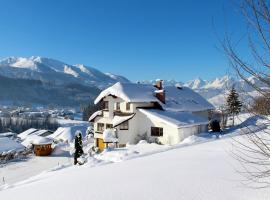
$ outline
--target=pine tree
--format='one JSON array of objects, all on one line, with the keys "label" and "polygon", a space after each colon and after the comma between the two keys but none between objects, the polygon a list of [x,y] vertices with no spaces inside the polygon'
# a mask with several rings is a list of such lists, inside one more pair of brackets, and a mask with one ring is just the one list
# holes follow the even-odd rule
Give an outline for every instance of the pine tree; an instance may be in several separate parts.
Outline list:
[{"label": "pine tree", "polygon": [[83,156],[83,148],[82,139],[82,135],[80,131],[79,130],[76,134],[75,139],[75,147],[74,160],[74,164],[75,166],[78,162],[77,160],[82,154]]},{"label": "pine tree", "polygon": [[231,88],[233,89],[231,89],[226,101],[227,101],[228,112],[233,115],[233,127],[234,125],[234,121],[235,115],[237,115],[241,110],[242,104],[240,100],[239,101],[239,96],[234,87]]}]

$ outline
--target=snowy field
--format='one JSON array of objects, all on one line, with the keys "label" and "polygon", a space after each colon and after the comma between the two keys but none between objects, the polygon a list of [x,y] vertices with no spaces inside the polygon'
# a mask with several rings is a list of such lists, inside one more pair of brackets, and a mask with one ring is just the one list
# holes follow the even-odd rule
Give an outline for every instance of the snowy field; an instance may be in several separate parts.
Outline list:
[{"label": "snowy field", "polygon": [[35,176],[50,169],[52,169],[58,166],[68,166],[72,165],[73,161],[71,157],[63,156],[39,157],[34,156],[28,159],[22,160],[18,162],[11,162],[7,164],[0,166],[0,173],[1,181],[0,179],[1,184],[0,185],[3,185],[3,177],[6,184],[13,184],[17,182],[22,181],[29,178],[30,177]]},{"label": "snowy field", "polygon": [[[25,162],[19,163],[17,170],[15,166],[18,163],[8,165],[0,170],[3,170],[0,175],[5,174],[12,174],[10,184],[0,185],[0,199],[37,199],[44,200],[49,198],[58,200],[89,199],[109,200],[112,199],[153,199],[157,200],[162,199],[170,199],[185,200],[189,199],[212,200],[226,200],[230,199],[245,200],[263,200],[270,199],[270,189],[255,189],[248,187],[244,184],[243,178],[237,170],[241,170],[240,163],[233,158],[232,153],[234,141],[231,137],[235,139],[245,141],[242,136],[238,136],[243,133],[239,128],[243,126],[259,131],[263,130],[267,125],[265,120],[246,115],[242,115],[236,122],[238,124],[234,130],[223,136],[212,136],[208,134],[203,134],[199,136],[193,136],[188,138],[178,145],[172,146],[168,146],[153,144],[148,144],[142,140],[138,145],[129,145],[125,148],[107,151],[93,157],[90,157],[85,165],[79,166],[70,165],[70,158],[64,156],[62,161],[58,164],[59,161],[57,156],[37,161],[38,165],[34,164],[36,158]],[[44,168],[38,170],[43,172],[35,176],[30,171],[40,167],[42,161]],[[17,176],[23,176],[20,182],[15,181]]]},{"label": "snowy field", "polygon": [[244,178],[234,169],[239,164],[230,156],[231,144],[231,140],[227,138],[167,151],[112,164],[104,164],[100,166],[91,162],[83,166],[74,166],[55,171],[47,172],[29,179],[24,182],[16,184],[7,189],[0,192],[0,197],[4,199],[48,199],[48,191],[52,192],[49,199],[105,199],[166,199],[197,199],[218,200],[238,199],[249,200],[270,199],[270,189],[265,189],[257,190],[245,187],[240,181]]}]

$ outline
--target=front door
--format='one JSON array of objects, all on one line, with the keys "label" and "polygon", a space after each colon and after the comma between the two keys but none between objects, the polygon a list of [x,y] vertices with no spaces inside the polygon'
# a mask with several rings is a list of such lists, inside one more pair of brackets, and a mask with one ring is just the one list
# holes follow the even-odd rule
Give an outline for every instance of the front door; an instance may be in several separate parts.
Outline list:
[{"label": "front door", "polygon": [[103,139],[97,138],[97,147],[101,150],[99,151],[103,151],[105,148],[105,142],[104,144]]}]

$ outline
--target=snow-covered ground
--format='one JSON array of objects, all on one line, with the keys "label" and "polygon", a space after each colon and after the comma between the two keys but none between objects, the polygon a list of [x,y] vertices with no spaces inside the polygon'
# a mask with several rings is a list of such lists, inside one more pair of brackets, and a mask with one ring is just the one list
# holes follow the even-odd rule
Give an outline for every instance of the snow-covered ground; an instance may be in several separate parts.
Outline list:
[{"label": "snow-covered ground", "polygon": [[[208,134],[203,134],[199,136],[192,136],[186,139],[180,144],[173,146],[169,146],[153,144],[149,144],[143,141],[136,145],[129,145],[125,148],[104,151],[103,153],[90,157],[85,165],[79,166],[74,166],[70,164],[73,161],[68,157],[63,157],[63,161],[58,164],[60,155],[65,155],[56,151],[55,157],[41,158],[36,158],[25,162],[10,164],[2,168],[1,176],[5,175],[7,184],[0,186],[0,199],[46,199],[61,199],[65,200],[72,199],[135,199],[171,199],[184,200],[189,199],[226,200],[230,199],[245,200],[263,200],[270,199],[270,188],[256,189],[250,188],[243,184],[243,178],[237,170],[241,170],[240,164],[232,155],[234,141],[231,137],[235,139],[245,141],[241,135],[243,133],[239,128],[243,126],[259,131],[263,129],[268,125],[264,119],[259,118],[246,114],[239,117],[236,121],[237,127],[226,135],[217,136]],[[43,166],[45,171],[35,176],[31,171],[36,168],[40,171]],[[29,165],[27,163],[34,163],[36,159],[40,159],[37,165],[33,164]],[[21,175],[23,181],[15,183]]]},{"label": "snow-covered ground", "polygon": [[43,172],[44,173],[48,170],[60,166],[70,166],[73,162],[72,158],[67,156],[57,156],[43,157],[39,157],[33,156],[28,159],[22,160],[18,162],[10,162],[6,164],[2,165],[0,165],[0,185],[3,185],[3,177],[6,184],[14,184],[14,183],[28,179],[30,177],[35,176]]},{"label": "snow-covered ground", "polygon": [[[0,164],[0,186],[2,186],[4,182],[7,184],[13,184],[19,181],[22,181],[38,174],[43,173],[48,170],[62,166],[69,166],[73,164],[73,159],[71,155],[73,144],[66,145],[66,141],[62,144],[57,144],[53,152],[52,156],[44,157],[37,157],[31,154],[24,158],[17,158],[6,163]],[[88,122],[76,120],[58,119],[60,125],[64,131],[60,136],[64,138],[68,138],[72,143],[72,137],[78,129],[79,130],[84,131],[83,136],[89,124]],[[0,137],[0,156],[2,152],[9,152],[13,150],[23,150],[25,147],[18,142],[10,138],[4,137]],[[34,136],[30,134],[34,131],[38,131],[35,129],[29,129],[18,136],[25,141],[21,143],[26,144],[30,142],[32,137],[34,138]]]},{"label": "snow-covered ground", "polygon": [[232,147],[230,138],[226,138],[205,143],[175,149],[129,160],[124,162],[120,162],[98,166],[90,162],[83,166],[74,166],[58,170],[54,170],[44,173],[20,183],[14,185],[7,189],[0,192],[0,197],[4,199],[41,199],[48,199],[48,191],[50,191],[49,199],[97,199],[101,200],[116,199],[174,199],[181,200],[192,199],[223,200],[234,199],[251,200],[270,199],[270,189],[251,189],[241,184],[242,176],[234,169],[240,165],[229,153]]}]

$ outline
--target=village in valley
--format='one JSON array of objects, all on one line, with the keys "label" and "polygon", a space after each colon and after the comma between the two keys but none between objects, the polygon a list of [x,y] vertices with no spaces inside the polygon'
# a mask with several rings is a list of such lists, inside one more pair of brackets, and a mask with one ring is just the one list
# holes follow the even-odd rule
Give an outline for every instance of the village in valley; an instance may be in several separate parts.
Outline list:
[{"label": "village in valley", "polygon": [[270,200],[270,131],[270,65],[268,57],[270,50],[269,32],[270,22],[270,2],[266,0],[243,0],[231,3],[225,0],[211,1],[165,1],[161,0],[97,1],[72,0],[60,1],[26,1],[15,0],[1,2],[0,26],[0,200],[88,200],[139,200]]}]

